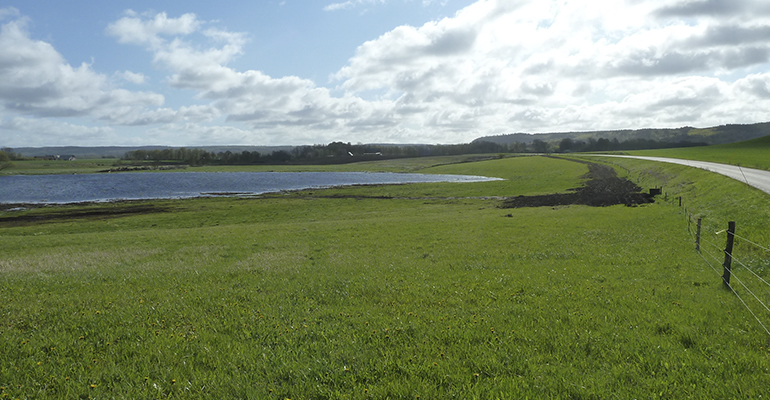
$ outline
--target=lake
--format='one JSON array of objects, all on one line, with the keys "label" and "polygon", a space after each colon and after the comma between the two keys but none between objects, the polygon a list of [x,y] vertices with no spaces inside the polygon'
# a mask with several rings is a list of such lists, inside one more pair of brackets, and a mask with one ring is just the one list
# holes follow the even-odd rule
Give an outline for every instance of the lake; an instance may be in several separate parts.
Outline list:
[{"label": "lake", "polygon": [[80,174],[76,175],[28,175],[0,176],[0,203],[64,203],[142,199],[185,198],[221,195],[251,195],[281,191],[356,185],[448,182],[479,182],[499,179],[476,176],[392,173],[340,172],[158,172],[147,173]]}]

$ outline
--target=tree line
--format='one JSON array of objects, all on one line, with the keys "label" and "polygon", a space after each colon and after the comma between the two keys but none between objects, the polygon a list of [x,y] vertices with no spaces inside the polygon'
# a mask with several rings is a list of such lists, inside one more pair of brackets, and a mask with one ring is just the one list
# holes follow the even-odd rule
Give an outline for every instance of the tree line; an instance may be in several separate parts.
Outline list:
[{"label": "tree line", "polygon": [[678,142],[664,142],[651,139],[632,139],[620,141],[616,138],[611,140],[604,138],[594,139],[592,138],[585,141],[566,138],[559,142],[558,147],[554,150],[561,153],[572,152],[616,151],[652,149],[703,146],[708,145],[706,143],[682,141]]},{"label": "tree line", "polygon": [[436,145],[373,145],[332,142],[328,144],[297,146],[290,150],[280,150],[267,154],[262,154],[256,151],[230,152],[212,152],[195,148],[174,148],[147,150],[136,150],[127,152],[121,159],[131,161],[145,161],[182,163],[195,166],[208,164],[233,165],[274,164],[291,163],[328,164],[387,158],[396,158],[474,154],[531,153],[560,153],[602,151],[634,150],[705,145],[704,143],[681,142],[675,143],[663,142],[647,139],[634,139],[623,141],[601,138],[584,141],[566,138],[558,142],[547,142],[537,139],[529,143],[518,142],[501,144],[492,142],[480,141],[464,144]]},{"label": "tree line", "polygon": [[355,144],[340,142],[332,142],[326,145],[298,146],[290,150],[278,150],[266,155],[255,151],[230,152],[210,152],[202,149],[190,148],[174,148],[147,150],[136,150],[125,153],[122,160],[133,161],[176,162],[192,165],[216,164],[225,165],[242,165],[288,163],[312,163],[316,164],[331,163],[341,163],[359,161],[363,159],[374,159],[431,156],[469,154],[500,153],[511,152],[508,145],[501,145],[489,142],[449,145],[375,145]]}]

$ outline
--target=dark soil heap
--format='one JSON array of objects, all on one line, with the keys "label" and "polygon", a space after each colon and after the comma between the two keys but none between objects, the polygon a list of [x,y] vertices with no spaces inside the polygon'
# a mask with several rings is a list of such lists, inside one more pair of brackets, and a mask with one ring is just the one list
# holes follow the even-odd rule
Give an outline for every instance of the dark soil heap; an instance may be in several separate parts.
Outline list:
[{"label": "dark soil heap", "polygon": [[585,162],[588,166],[590,172],[583,177],[589,179],[582,188],[571,189],[573,193],[513,197],[506,199],[500,207],[505,208],[512,208],[571,205],[575,204],[601,207],[622,204],[629,206],[654,202],[654,196],[648,193],[642,193],[640,187],[627,179],[618,177],[614,169],[604,165]]}]

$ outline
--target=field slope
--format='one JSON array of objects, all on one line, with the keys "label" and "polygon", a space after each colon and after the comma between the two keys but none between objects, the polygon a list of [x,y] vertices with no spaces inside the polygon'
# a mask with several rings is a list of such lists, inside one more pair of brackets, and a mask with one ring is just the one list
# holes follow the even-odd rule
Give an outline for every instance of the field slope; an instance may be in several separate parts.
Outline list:
[{"label": "field slope", "polygon": [[[770,339],[695,252],[680,207],[665,201],[638,207],[596,207],[578,206],[501,209],[499,197],[564,192],[581,184],[588,167],[571,161],[540,157],[519,157],[470,163],[425,165],[421,172],[460,173],[502,177],[507,181],[465,184],[426,184],[342,188],[285,193],[253,198],[221,198],[58,207],[0,213],[0,396],[11,398],[242,398],[264,399],[473,398],[757,398],[770,387]],[[646,184],[665,177],[666,168],[649,172],[648,165],[630,160],[620,170]],[[693,182],[707,175],[689,175]],[[134,212],[109,212],[134,207]]]},{"label": "field slope", "polygon": [[715,162],[767,170],[770,170],[770,136],[767,136],[742,142],[702,147],[652,150],[634,151],[628,153],[634,155],[656,156]]}]

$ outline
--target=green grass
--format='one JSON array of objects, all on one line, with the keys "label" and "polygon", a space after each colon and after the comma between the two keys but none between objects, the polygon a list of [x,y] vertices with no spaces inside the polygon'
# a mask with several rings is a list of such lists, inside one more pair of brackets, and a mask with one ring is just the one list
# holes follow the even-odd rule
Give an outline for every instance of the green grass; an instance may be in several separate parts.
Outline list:
[{"label": "green grass", "polygon": [[[501,157],[488,155],[460,155],[456,156],[424,157],[362,162],[346,164],[315,165],[311,164],[305,165],[286,164],[280,165],[208,165],[166,170],[162,172],[218,172],[222,171],[235,172],[308,172],[323,171],[342,172],[357,171],[380,172],[413,172],[435,166],[462,163]],[[78,159],[73,161],[29,160],[13,161],[8,168],[0,169],[0,175],[62,174],[75,174],[96,173],[100,171],[123,166],[133,166],[135,162],[122,161],[115,159]],[[153,166],[155,162],[147,162],[146,165]]]},{"label": "green grass", "polygon": [[707,231],[717,232],[726,228],[728,220],[736,221],[739,233],[755,242],[770,244],[770,207],[767,206],[768,198],[767,194],[744,183],[721,175],[694,168],[672,164],[630,159],[608,158],[603,161],[629,171],[630,178],[645,187],[661,187],[668,197],[669,201],[678,203],[678,198],[681,197],[684,209],[693,219],[702,218],[707,225]]},{"label": "green grass", "polygon": [[115,159],[76,159],[78,160],[68,161],[61,160],[57,161],[49,160],[29,160],[15,161],[11,162],[9,167],[0,170],[0,175],[17,175],[40,174],[74,174],[93,173],[110,168],[118,161]]},{"label": "green grass", "polygon": [[[168,212],[114,218],[62,220],[0,227],[0,395],[9,398],[418,398],[758,398],[770,384],[770,339],[693,250],[681,209],[667,201],[642,207],[584,207],[500,209],[494,196],[562,191],[579,185],[585,165],[539,157],[434,166],[426,171],[498,176],[507,181],[472,184],[429,184],[344,188],[236,199],[220,198],[149,202]],[[684,179],[676,194],[702,190],[697,175],[676,176],[681,170],[628,161],[629,175],[647,182],[666,176],[672,184]],[[736,196],[756,195],[746,188],[737,188]],[[89,205],[89,207],[126,207],[132,204]],[[387,192],[395,198],[375,198]]]},{"label": "green grass", "polygon": [[766,170],[770,170],[770,136],[766,136],[761,138],[735,143],[711,146],[653,150],[645,150],[628,152],[629,154],[638,155],[667,157],[706,161],[716,162]]}]

